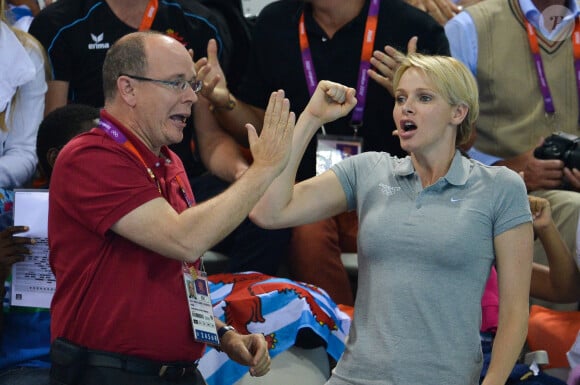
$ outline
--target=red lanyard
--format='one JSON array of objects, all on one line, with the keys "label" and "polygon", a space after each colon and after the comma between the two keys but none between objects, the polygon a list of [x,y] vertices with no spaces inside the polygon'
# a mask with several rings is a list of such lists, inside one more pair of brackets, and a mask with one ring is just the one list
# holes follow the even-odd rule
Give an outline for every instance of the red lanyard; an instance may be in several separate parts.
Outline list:
[{"label": "red lanyard", "polygon": [[[121,145],[131,152],[141,163],[145,168],[150,178],[155,184],[160,194],[163,195],[159,181],[156,177],[152,170],[147,164],[142,156],[132,142],[111,122],[101,115],[98,127],[102,129],[107,134],[117,143]],[[194,201],[189,196],[179,175],[175,175],[175,179],[186,202],[188,207],[193,207]]]},{"label": "red lanyard", "polygon": [[[142,156],[132,142],[111,122],[101,115],[98,127],[102,130],[117,143],[129,150],[142,164],[145,168],[151,180],[155,183],[160,194],[163,196],[160,184],[155,175],[147,164]],[[192,207],[194,203],[194,200],[190,199],[179,175],[175,175],[175,179],[185,200],[188,207]],[[192,263],[183,261],[183,265],[188,268],[193,267],[197,268],[201,266],[201,270],[205,271],[201,257],[200,259]]]},{"label": "red lanyard", "polygon": [[[540,88],[544,101],[544,106],[546,114],[553,114],[555,110],[552,97],[545,72],[539,46],[536,32],[533,26],[526,20],[526,28],[532,56],[537,72]],[[576,18],[574,30],[572,37],[574,64],[577,86],[579,109],[580,107],[580,18]]]},{"label": "red lanyard", "polygon": [[139,31],[145,31],[150,29],[157,12],[158,8],[158,0],[150,0],[148,4],[145,12],[142,19],[139,29]]},{"label": "red lanyard", "polygon": [[[376,33],[379,9],[380,9],[380,0],[371,0],[367,17],[366,22],[358,76],[357,92],[356,96],[358,101],[354,109],[351,120],[351,126],[353,127],[355,136],[356,136],[358,129],[363,123],[363,115],[366,102],[366,97],[368,86],[368,78],[367,71],[370,67],[370,59],[372,55]],[[314,67],[306,29],[304,19],[304,12],[302,12],[299,22],[299,40],[301,51],[302,61],[305,74],[306,80],[310,95],[314,93],[318,82]]]}]

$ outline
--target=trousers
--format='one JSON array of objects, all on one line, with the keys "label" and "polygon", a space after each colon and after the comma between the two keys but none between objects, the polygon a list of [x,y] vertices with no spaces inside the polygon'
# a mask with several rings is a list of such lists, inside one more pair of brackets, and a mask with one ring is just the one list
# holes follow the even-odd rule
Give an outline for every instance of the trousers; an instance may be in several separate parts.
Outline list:
[{"label": "trousers", "polygon": [[205,381],[199,371],[195,362],[175,362],[165,363],[117,353],[91,350],[58,337],[51,345],[51,351],[50,355],[52,363],[50,371],[50,385],[172,385],[177,384],[206,385]]}]

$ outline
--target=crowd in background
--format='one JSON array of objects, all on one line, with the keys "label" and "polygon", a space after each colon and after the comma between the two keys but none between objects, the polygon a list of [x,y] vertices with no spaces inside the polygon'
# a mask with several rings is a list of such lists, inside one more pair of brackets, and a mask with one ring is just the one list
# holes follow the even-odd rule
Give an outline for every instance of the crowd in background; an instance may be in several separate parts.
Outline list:
[{"label": "crowd in background", "polygon": [[[496,384],[524,380],[511,378],[527,333],[529,297],[561,311],[557,304],[576,311],[580,299],[579,240],[580,149],[575,148],[580,118],[580,82],[577,70],[580,8],[571,0],[349,0],[273,1],[257,15],[244,16],[240,1],[210,0],[133,1],[115,0],[1,1],[0,14],[0,272],[3,294],[9,293],[11,266],[25,258],[34,239],[26,237],[27,224],[13,223],[14,188],[48,188],[56,165],[57,188],[52,187],[49,238],[55,248],[51,266],[58,280],[53,310],[13,308],[5,298],[0,346],[0,384],[49,384],[50,346],[59,336],[90,351],[115,353],[112,364],[95,353],[96,370],[79,381],[119,381],[120,376],[101,373],[100,365],[117,370],[117,353],[148,375],[157,362],[183,362],[183,356],[201,357],[203,343],[182,341],[166,352],[155,345],[165,337],[152,331],[166,327],[186,335],[195,316],[170,309],[171,323],[147,309],[143,326],[130,331],[133,320],[124,316],[134,288],[158,292],[162,286],[153,271],[173,283],[165,295],[140,301],[171,307],[184,299],[173,297],[182,285],[181,262],[196,276],[201,269],[199,256],[211,249],[228,256],[227,273],[255,271],[276,277],[281,271],[292,279],[322,288],[335,303],[354,307],[354,322],[346,349],[328,384],[351,384],[374,380],[395,384],[426,381],[435,370],[445,383]],[[265,375],[270,363],[261,333],[243,335],[217,319],[219,341],[230,358],[251,368],[252,375]],[[111,151],[103,162],[94,148],[119,134],[137,150]],[[104,170],[115,169],[112,159],[126,161],[135,155],[139,170],[129,161],[112,176],[107,189],[90,188]],[[358,253],[358,281],[355,286],[340,259],[343,252]],[[105,327],[100,335],[86,329],[116,317],[128,323],[123,335]],[[113,287],[122,269],[130,275],[132,263],[141,266],[132,285]],[[322,146],[329,143],[341,149],[341,162],[326,165]],[[121,289],[125,292],[110,318],[101,307]],[[574,369],[580,349],[567,337],[568,369]],[[61,257],[87,244],[94,246],[74,263]],[[490,322],[482,321],[482,293],[495,310]],[[191,379],[203,383],[195,365],[176,366]],[[481,344],[496,340],[491,358],[482,356]],[[67,206],[100,200],[104,203],[69,212]],[[431,352],[418,362],[413,354],[427,343]],[[444,330],[451,325],[462,333],[451,341]],[[96,249],[99,261],[118,261],[91,267]],[[134,56],[112,50],[118,42]],[[96,279],[112,288],[94,291]],[[150,345],[138,338],[140,332],[151,334]],[[121,256],[129,250],[136,260],[128,263]],[[539,383],[562,383],[546,375]],[[106,123],[119,130],[104,135]],[[575,338],[580,325],[567,325]],[[66,161],[56,162],[63,147]],[[570,384],[580,375],[570,370]],[[155,256],[142,266],[138,260]]]}]

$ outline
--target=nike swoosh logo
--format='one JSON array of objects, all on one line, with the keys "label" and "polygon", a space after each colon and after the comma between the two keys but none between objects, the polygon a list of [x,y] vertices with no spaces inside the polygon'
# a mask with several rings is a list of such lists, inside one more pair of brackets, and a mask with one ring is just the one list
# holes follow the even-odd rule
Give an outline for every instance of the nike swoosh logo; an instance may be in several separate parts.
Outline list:
[{"label": "nike swoosh logo", "polygon": [[465,199],[453,198],[453,196],[450,200],[452,203],[459,202],[459,201],[463,201]]}]

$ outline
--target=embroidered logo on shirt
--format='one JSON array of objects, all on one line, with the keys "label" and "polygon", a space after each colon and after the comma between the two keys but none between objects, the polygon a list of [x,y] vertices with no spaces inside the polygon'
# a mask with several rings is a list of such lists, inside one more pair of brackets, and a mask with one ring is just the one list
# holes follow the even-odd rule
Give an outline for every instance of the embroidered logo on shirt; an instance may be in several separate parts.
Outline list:
[{"label": "embroidered logo on shirt", "polygon": [[460,202],[458,201],[462,201],[465,199],[451,197],[450,200],[453,203]]},{"label": "embroidered logo on shirt", "polygon": [[183,45],[187,47],[188,44],[187,43],[184,37],[183,37],[176,31],[172,29],[167,29],[165,32],[165,34],[172,37],[177,40]]},{"label": "embroidered logo on shirt", "polygon": [[91,50],[109,49],[110,45],[108,42],[102,42],[104,38],[104,33],[102,33],[98,35],[91,33],[90,35],[93,42],[88,44],[88,49]]},{"label": "embroidered logo on shirt", "polygon": [[380,182],[379,187],[380,189],[383,194],[387,196],[391,196],[395,194],[397,192],[401,190],[401,188],[399,187],[394,187],[381,183]]}]

